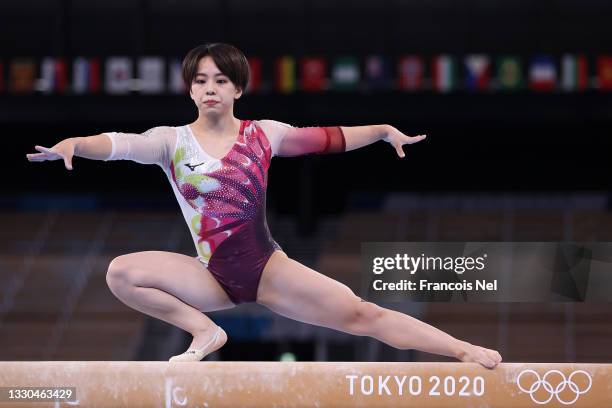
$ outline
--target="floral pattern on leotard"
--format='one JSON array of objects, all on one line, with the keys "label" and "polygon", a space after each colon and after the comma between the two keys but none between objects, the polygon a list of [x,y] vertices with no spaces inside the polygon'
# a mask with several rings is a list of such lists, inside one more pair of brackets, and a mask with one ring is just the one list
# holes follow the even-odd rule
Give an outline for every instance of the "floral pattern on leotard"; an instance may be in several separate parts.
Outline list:
[{"label": "floral pattern on leotard", "polygon": [[259,213],[264,205],[268,170],[272,154],[268,139],[262,131],[254,122],[244,121],[241,125],[241,131],[236,142],[228,153],[222,159],[215,159],[198,154],[198,145],[194,151],[192,144],[196,141],[188,138],[183,139],[186,145],[178,146],[170,166],[172,181],[184,199],[195,212],[191,217],[190,228],[198,238],[197,248],[203,261],[208,262],[217,247],[226,239]]}]

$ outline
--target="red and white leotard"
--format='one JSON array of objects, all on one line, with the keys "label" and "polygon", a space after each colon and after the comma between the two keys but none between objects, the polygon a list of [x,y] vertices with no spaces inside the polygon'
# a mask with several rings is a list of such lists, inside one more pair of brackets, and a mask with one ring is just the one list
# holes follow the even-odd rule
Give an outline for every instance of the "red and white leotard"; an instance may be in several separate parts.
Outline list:
[{"label": "red and white leotard", "polygon": [[345,143],[342,131],[339,127],[296,128],[271,120],[253,121],[242,120],[237,140],[227,154],[219,159],[212,157],[202,149],[189,126],[173,127],[156,127],[142,134],[106,132],[112,142],[112,152],[106,160],[126,159],[146,164],[157,164],[163,169],[170,182],[185,219],[188,225],[198,253],[198,258],[212,273],[235,303],[255,301],[259,280],[268,259],[275,250],[280,248],[270,235],[265,217],[265,197],[267,182],[267,174],[272,156],[293,156],[314,153],[328,153],[345,151]]}]

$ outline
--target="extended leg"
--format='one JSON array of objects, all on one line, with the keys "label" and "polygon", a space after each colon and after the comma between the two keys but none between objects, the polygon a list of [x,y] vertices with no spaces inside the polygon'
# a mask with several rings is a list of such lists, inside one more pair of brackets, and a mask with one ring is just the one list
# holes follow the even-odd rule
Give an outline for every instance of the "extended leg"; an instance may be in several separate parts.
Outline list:
[{"label": "extended leg", "polygon": [[455,357],[464,361],[474,361],[491,368],[501,361],[500,353],[461,341],[425,323],[405,314],[380,307],[372,303],[363,301],[346,286],[291,259],[281,252],[275,252],[265,268],[258,291],[258,302],[276,312],[289,318],[362,336],[370,336],[399,349],[415,349],[432,353]]}]

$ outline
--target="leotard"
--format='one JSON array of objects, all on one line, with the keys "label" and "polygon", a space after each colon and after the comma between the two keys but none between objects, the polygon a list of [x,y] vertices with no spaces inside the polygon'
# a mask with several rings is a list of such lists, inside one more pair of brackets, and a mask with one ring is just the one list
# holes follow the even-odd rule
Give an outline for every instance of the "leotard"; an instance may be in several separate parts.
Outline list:
[{"label": "leotard", "polygon": [[294,156],[313,153],[319,154],[345,151],[345,139],[340,127],[320,127],[298,128],[270,120],[254,121],[242,120],[238,137],[229,152],[219,159],[213,157],[204,151],[188,125],[179,127],[157,127],[140,134],[106,132],[112,143],[111,155],[105,160],[130,160],[145,164],[157,164],[162,168],[170,183],[188,226],[198,253],[197,259],[205,265],[235,304],[256,301],[258,284],[265,266],[272,253],[281,248],[270,235],[266,219],[266,199],[267,173],[273,156]]}]

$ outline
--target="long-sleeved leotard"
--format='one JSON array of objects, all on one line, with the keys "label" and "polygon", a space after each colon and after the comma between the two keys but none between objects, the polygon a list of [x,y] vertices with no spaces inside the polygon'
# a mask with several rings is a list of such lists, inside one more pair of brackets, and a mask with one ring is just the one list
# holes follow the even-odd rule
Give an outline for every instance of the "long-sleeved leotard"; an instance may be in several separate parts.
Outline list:
[{"label": "long-sleeved leotard", "polygon": [[146,164],[159,164],[168,178],[189,228],[197,250],[199,259],[219,282],[235,304],[256,301],[257,289],[262,272],[269,258],[275,250],[280,248],[270,235],[266,220],[265,199],[268,170],[272,156],[293,156],[314,153],[320,154],[345,151],[344,135],[339,127],[296,128],[274,121],[264,120],[260,121],[241,121],[240,132],[235,143],[227,154],[220,159],[213,158],[202,149],[189,126],[175,127],[156,127],[142,134],[106,133],[112,141],[112,153],[106,160],[126,159]]}]

